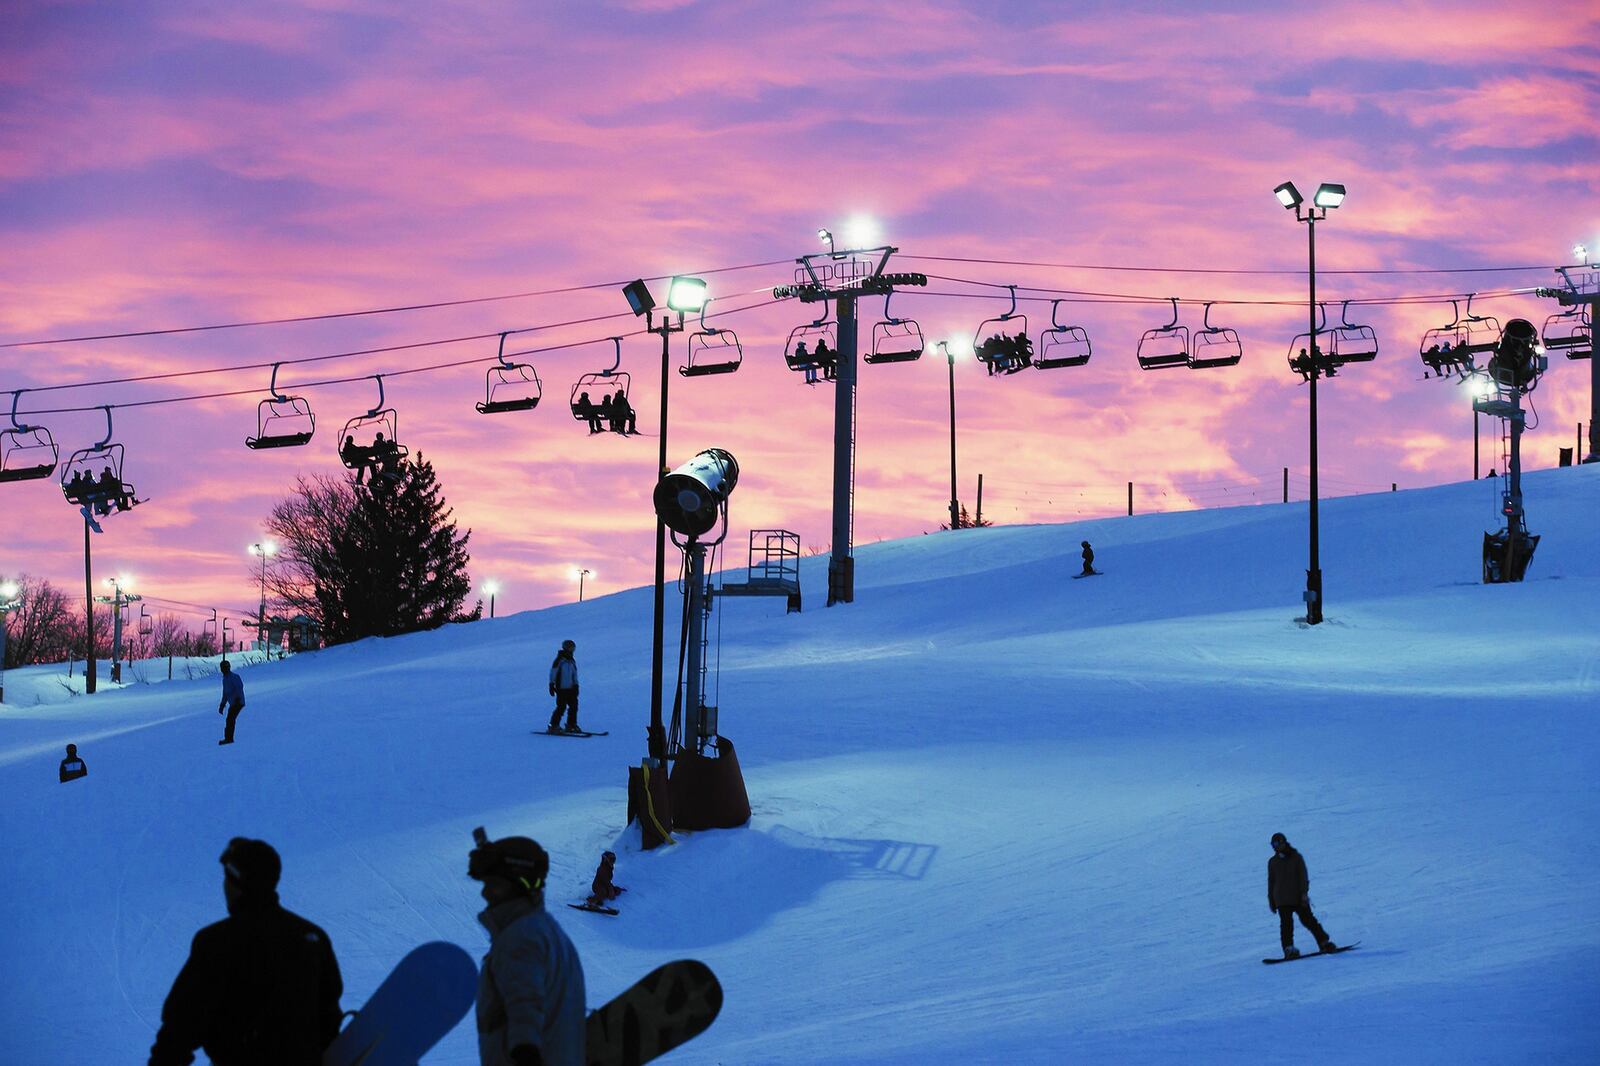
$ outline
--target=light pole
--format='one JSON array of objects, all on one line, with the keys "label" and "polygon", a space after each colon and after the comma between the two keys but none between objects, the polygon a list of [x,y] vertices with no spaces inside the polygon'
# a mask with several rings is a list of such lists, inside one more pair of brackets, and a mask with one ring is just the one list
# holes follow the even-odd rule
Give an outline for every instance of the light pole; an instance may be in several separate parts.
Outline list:
[{"label": "light pole", "polygon": [[258,634],[263,652],[267,651],[267,634],[265,610],[265,583],[269,558],[275,554],[277,549],[276,543],[269,539],[264,539],[260,542],[251,544],[248,548],[250,554],[259,558],[261,563],[260,574],[260,600],[258,612]]},{"label": "light pole", "polygon": [[484,582],[483,591],[489,595],[489,607],[490,611],[489,616],[491,620],[495,618],[495,598],[501,587],[497,581],[492,580]]},{"label": "light pole", "polygon": [[947,341],[942,340],[936,344],[945,353],[948,365],[950,422],[950,470],[951,486],[950,509],[950,530],[958,529],[959,521],[957,479],[956,417],[954,383],[955,354],[951,349]]},{"label": "light pole", "polygon": [[0,582],[0,703],[4,703],[4,671],[7,634],[6,629],[8,612],[21,606],[20,587],[16,581],[8,581]]},{"label": "light pole", "polygon": [[584,580],[586,576],[592,575],[592,571],[586,568],[578,568],[576,572],[579,582],[579,589],[578,602],[582,604],[584,596]]},{"label": "light pole", "polygon": [[[670,378],[670,338],[671,334],[684,331],[684,314],[702,309],[707,297],[705,281],[699,278],[676,276],[670,280],[667,299],[668,309],[658,325],[654,318],[655,301],[644,281],[639,278],[622,289],[634,314],[646,317],[647,331],[662,336],[658,456],[658,481],[667,475],[668,415],[668,398]],[[656,526],[653,625],[651,713],[647,744],[651,759],[664,761],[667,755],[662,699],[665,602],[665,558],[666,526],[658,514]]]},{"label": "light pole", "polygon": [[1309,556],[1305,594],[1307,624],[1315,625],[1323,621],[1322,573],[1320,567],[1319,540],[1317,381],[1322,374],[1333,369],[1332,362],[1323,356],[1318,347],[1315,260],[1315,223],[1326,218],[1328,210],[1338,208],[1347,193],[1342,184],[1322,183],[1314,194],[1312,207],[1305,209],[1303,199],[1293,183],[1286,181],[1275,188],[1274,193],[1282,206],[1295,212],[1296,219],[1308,226],[1308,333],[1311,339],[1311,355],[1308,369],[1309,401]]},{"label": "light pole", "polygon": [[1493,397],[1496,391],[1492,382],[1482,377],[1474,375],[1467,379],[1473,405],[1474,427],[1473,431],[1474,447],[1474,480],[1479,480],[1480,460],[1479,431],[1480,412],[1476,402]]}]

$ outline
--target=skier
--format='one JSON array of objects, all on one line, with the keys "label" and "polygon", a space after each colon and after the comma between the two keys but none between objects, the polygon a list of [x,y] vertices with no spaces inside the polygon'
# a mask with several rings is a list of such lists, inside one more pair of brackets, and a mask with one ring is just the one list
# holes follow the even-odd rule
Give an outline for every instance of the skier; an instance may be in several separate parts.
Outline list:
[{"label": "skier", "polygon": [[604,906],[621,894],[624,889],[613,884],[613,879],[616,856],[612,851],[605,851],[592,881],[591,893],[587,898],[587,903],[591,906]]},{"label": "skier", "polygon": [[1294,918],[1298,916],[1303,926],[1311,932],[1323,952],[1335,951],[1336,947],[1313,914],[1309,898],[1309,876],[1304,859],[1280,831],[1270,838],[1275,853],[1268,863],[1268,885],[1269,907],[1280,919],[1280,937],[1285,959],[1297,958],[1301,954],[1294,945]]},{"label": "skier", "polygon": [[217,743],[221,745],[232,744],[234,740],[235,721],[245,705],[244,686],[240,676],[232,672],[230,663],[225,659],[220,664],[222,679],[222,697],[219,703],[218,713],[222,715],[225,705],[227,709],[224,738]]},{"label": "skier", "polygon": [[548,732],[558,732],[563,710],[566,714],[565,732],[580,732],[577,721],[579,692],[578,673],[574,656],[575,642],[568,638],[562,644],[550,668],[549,692],[556,697],[556,705],[548,726]]},{"label": "skier", "polygon": [[1089,576],[1097,573],[1093,567],[1094,554],[1089,541],[1085,540],[1081,542],[1083,567],[1081,576]]},{"label": "skier", "polygon": [[223,886],[229,917],[200,930],[193,939],[190,954],[174,982],[162,1010],[162,1023],[150,1053],[149,1066],[188,1066],[196,1048],[203,1048],[213,1063],[320,1066],[323,1049],[339,1034],[342,978],[330,943],[324,930],[280,906],[276,889],[282,866],[277,852],[267,842],[235,837],[222,854]]},{"label": "skier", "polygon": [[87,770],[84,761],[78,757],[76,745],[69,742],[66,746],[66,757],[60,762],[60,782],[63,783],[87,776]]},{"label": "skier", "polygon": [[477,916],[492,940],[480,974],[476,1014],[480,1060],[483,1066],[584,1066],[586,1038],[585,982],[581,963],[572,942],[544,907],[544,887],[549,857],[538,843],[527,837],[509,837],[490,842],[480,828],[475,834],[478,843],[469,856],[469,877],[484,883],[480,893],[489,906]]}]

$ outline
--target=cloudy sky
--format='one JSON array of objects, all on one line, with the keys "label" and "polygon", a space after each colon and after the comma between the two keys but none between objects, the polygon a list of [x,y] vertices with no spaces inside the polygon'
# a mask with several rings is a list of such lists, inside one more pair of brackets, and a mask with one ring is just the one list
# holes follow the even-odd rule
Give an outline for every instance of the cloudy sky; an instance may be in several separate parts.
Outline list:
[{"label": "cloudy sky", "polygon": [[[743,467],[731,538],[771,525],[799,531],[806,551],[828,548],[833,392],[785,369],[783,340],[811,308],[769,299],[825,227],[869,217],[900,251],[896,266],[937,276],[926,292],[894,297],[929,337],[970,341],[1015,283],[1035,335],[1052,316],[1087,328],[1095,350],[1088,366],[989,378],[969,357],[955,368],[961,497],[1000,523],[1056,521],[1117,510],[1133,480],[1141,510],[1252,501],[1278,495],[1284,466],[1302,497],[1307,459],[1305,391],[1284,364],[1291,336],[1304,328],[1306,232],[1271,196],[1279,181],[1345,183],[1350,196],[1318,231],[1319,296],[1333,301],[1428,296],[1433,300],[1350,308],[1379,334],[1381,355],[1320,390],[1325,492],[1433,484],[1471,476],[1472,416],[1462,387],[1421,377],[1420,334],[1453,318],[1447,295],[1479,291],[1473,312],[1543,321],[1551,302],[1503,292],[1546,284],[1577,243],[1599,246],[1600,12],[1587,3],[1322,3],[1288,17],[1281,3],[582,3],[496,2],[0,3],[0,344],[585,289],[323,321],[0,348],[0,390],[194,371],[216,373],[25,394],[66,451],[100,439],[105,415],[86,408],[266,388],[265,364],[383,348],[394,350],[285,366],[279,385],[382,374],[404,444],[433,461],[472,547],[474,578],[502,581],[502,612],[575,599],[577,565],[599,593],[649,580],[660,342],[640,335],[617,287],[633,277],[709,271],[711,323],[737,330],[745,362],[733,376],[672,382],[672,461],[711,445],[733,450]],[[113,414],[128,477],[149,504],[109,519],[95,546],[97,574],[128,572],[152,595],[240,608],[255,603],[249,545],[297,473],[336,473],[338,426],[376,401],[370,380],[304,389],[320,419],[311,445],[263,454],[245,449],[259,395],[126,407]],[[856,543],[936,529],[949,503],[949,392],[944,359],[861,368]],[[0,571],[81,582],[81,520],[49,480],[0,486]],[[1133,355],[1142,331],[1170,320],[1164,297],[1182,297],[1182,322],[1236,328],[1245,356],[1228,370],[1141,372]],[[578,375],[611,365],[610,335],[619,333],[644,436],[592,438],[564,407]],[[1589,412],[1587,366],[1558,357],[1536,395],[1530,465],[1551,466]],[[536,365],[547,398],[534,412],[489,416],[474,411],[500,330],[530,330],[511,342]]]}]

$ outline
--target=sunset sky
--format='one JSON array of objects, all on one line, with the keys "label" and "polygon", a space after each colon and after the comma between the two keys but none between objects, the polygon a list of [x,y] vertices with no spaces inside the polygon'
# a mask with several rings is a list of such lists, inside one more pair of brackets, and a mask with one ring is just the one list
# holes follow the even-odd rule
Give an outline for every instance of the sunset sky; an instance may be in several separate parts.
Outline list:
[{"label": "sunset sky", "polygon": [[[1600,9],[1589,3],[928,3],[498,2],[52,3],[6,0],[0,22],[0,344],[375,309],[594,285],[586,290],[292,324],[0,348],[0,391],[256,364],[482,335],[475,339],[284,367],[279,386],[479,359],[471,366],[385,378],[403,444],[431,459],[471,544],[473,579],[501,581],[500,613],[576,599],[575,566],[593,570],[586,595],[650,580],[660,344],[629,313],[619,287],[632,278],[709,271],[710,323],[736,329],[746,358],[736,375],[671,383],[670,455],[674,464],[711,445],[733,451],[742,466],[727,556],[737,563],[751,527],[795,529],[807,553],[828,549],[833,386],[807,387],[782,361],[784,338],[813,308],[770,298],[826,228],[868,217],[900,252],[890,266],[945,278],[893,298],[930,339],[965,338],[1009,305],[1002,285],[1021,285],[1031,332],[1050,324],[1050,291],[1216,302],[1211,322],[1239,330],[1245,357],[1228,370],[1141,372],[1133,355],[1141,331],[1169,321],[1169,304],[1076,298],[1059,311],[1090,331],[1095,353],[1087,367],[989,377],[970,357],[956,366],[960,496],[999,523],[1050,522],[1117,511],[1132,480],[1141,511],[1274,499],[1286,466],[1302,498],[1307,459],[1305,390],[1284,364],[1291,336],[1306,329],[1306,231],[1271,196],[1279,181],[1345,183],[1349,199],[1318,228],[1319,298],[1440,298],[1350,311],[1377,329],[1381,355],[1319,389],[1326,495],[1470,478],[1473,416],[1463,387],[1421,377],[1420,334],[1452,319],[1448,295],[1550,285],[1577,243],[1600,248]],[[148,504],[108,519],[94,546],[97,577],[128,572],[148,594],[239,609],[257,600],[248,546],[297,473],[336,473],[338,427],[376,400],[371,381],[305,389],[320,421],[309,447],[252,453],[257,395],[115,411],[128,477]],[[948,511],[949,396],[945,360],[933,352],[918,362],[860,369],[856,544],[935,530]],[[82,521],[52,480],[0,485],[0,574],[30,573],[82,588]],[[1557,355],[1535,395],[1527,463],[1550,467],[1589,414],[1588,366]],[[644,436],[591,438],[565,407],[578,375],[611,365],[611,334],[627,334],[621,349]],[[267,370],[25,394],[24,412],[267,388]],[[536,411],[483,417],[475,411],[499,332],[576,321],[515,337],[516,350],[575,345],[533,356],[546,396]],[[40,413],[65,453],[100,439],[103,414]],[[1473,312],[1543,323],[1555,302],[1519,294],[1474,301]],[[1526,268],[1494,272],[1343,274],[1489,267]],[[1499,465],[1486,421],[1483,466]],[[1203,308],[1186,302],[1182,322],[1198,328]],[[863,299],[866,337],[882,303]],[[1498,519],[1486,484],[1484,528]]]}]

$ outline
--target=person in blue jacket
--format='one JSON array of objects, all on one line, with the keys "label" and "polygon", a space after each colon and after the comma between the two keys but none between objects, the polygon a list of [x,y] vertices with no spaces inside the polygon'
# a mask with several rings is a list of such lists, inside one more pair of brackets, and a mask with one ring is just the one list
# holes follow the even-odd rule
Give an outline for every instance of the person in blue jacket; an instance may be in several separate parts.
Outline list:
[{"label": "person in blue jacket", "polygon": [[245,706],[244,684],[241,677],[232,671],[231,665],[227,660],[223,660],[220,665],[222,680],[222,696],[217,713],[222,714],[227,707],[224,739],[218,741],[219,745],[232,744],[234,740],[235,723],[239,714]]}]

